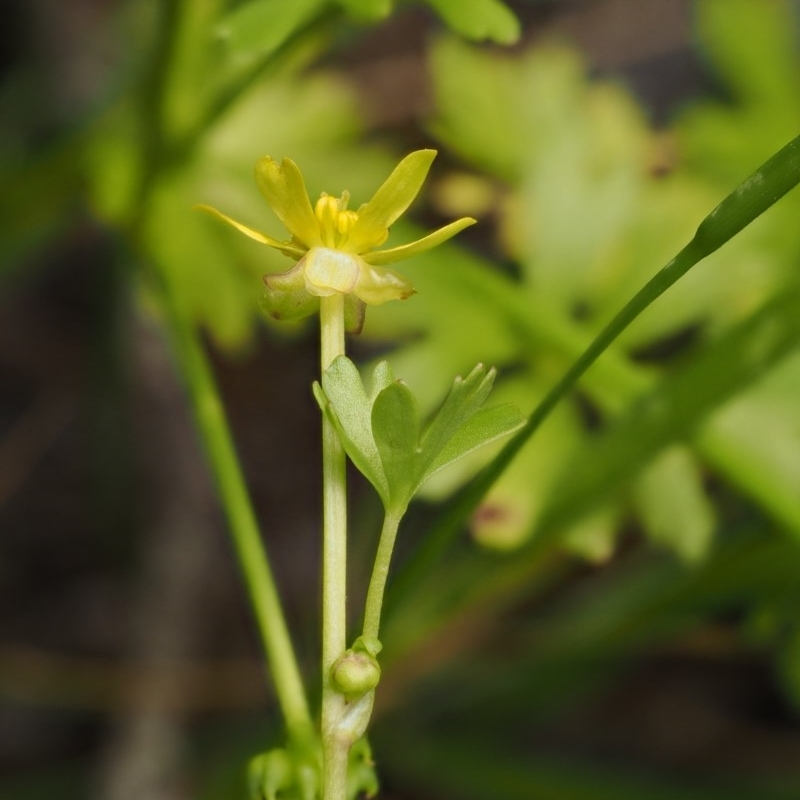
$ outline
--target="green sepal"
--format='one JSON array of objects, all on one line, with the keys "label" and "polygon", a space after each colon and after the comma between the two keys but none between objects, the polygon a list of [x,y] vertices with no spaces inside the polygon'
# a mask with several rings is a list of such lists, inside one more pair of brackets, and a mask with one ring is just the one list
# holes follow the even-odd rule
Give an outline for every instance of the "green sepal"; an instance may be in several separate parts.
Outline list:
[{"label": "green sepal", "polygon": [[301,271],[295,267],[285,272],[264,276],[264,291],[261,296],[259,305],[263,312],[274,319],[282,321],[296,321],[310,316],[319,311],[319,297],[310,294],[306,289]]},{"label": "green sepal", "polygon": [[351,334],[359,334],[362,330],[365,318],[366,305],[361,299],[351,294],[344,297],[344,316],[345,330]]},{"label": "green sepal", "polygon": [[[259,299],[259,306],[264,314],[278,321],[297,321],[318,313],[320,302],[319,297],[312,295],[307,291],[300,271],[295,268],[286,272],[264,276],[265,289]],[[346,331],[351,334],[359,334],[363,328],[366,307],[365,303],[353,295],[346,295],[344,299],[344,321]]]}]

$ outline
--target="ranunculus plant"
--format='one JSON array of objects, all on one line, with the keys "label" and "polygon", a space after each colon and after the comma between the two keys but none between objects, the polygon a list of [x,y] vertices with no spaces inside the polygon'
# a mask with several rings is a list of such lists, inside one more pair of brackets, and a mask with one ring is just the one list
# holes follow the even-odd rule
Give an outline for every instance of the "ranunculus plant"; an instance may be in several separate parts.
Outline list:
[{"label": "ranunculus plant", "polygon": [[[365,737],[380,679],[380,617],[391,558],[400,523],[416,491],[432,475],[482,445],[518,431],[515,437],[474,481],[461,510],[465,516],[573,384],[634,319],[691,268],[741,230],[800,181],[800,137],[787,144],[704,219],[692,240],[631,299],[526,419],[511,405],[484,407],[496,373],[479,364],[465,377],[457,377],[438,411],[423,425],[412,392],[383,360],[375,369],[366,387],[355,365],[345,356],[345,330],[360,331],[366,306],[409,297],[415,292],[409,280],[383,266],[438,245],[475,221],[462,218],[411,244],[378,251],[388,237],[390,226],[409,206],[420,189],[435,155],[431,150],[416,151],[403,159],[369,202],[354,212],[348,209],[347,193],[336,199],[324,194],[312,208],[300,171],[292,161],[264,158],[256,165],[256,177],[264,198],[292,236],[282,242],[238,222],[212,207],[200,206],[246,235],[286,254],[297,262],[287,272],[266,276],[266,311],[277,318],[297,319],[319,311],[321,336],[321,379],[312,387],[322,413],[323,527],[322,701],[319,731],[314,730],[277,602],[264,629],[268,653],[277,653],[284,681],[276,681],[289,733],[288,746],[257,757],[250,766],[254,797],[339,800],[374,791],[377,783]],[[347,640],[347,525],[345,468],[347,455],[379,494],[385,513],[363,612],[363,631],[348,648]],[[794,340],[797,325],[775,332],[778,350]],[[284,632],[276,643],[271,628]]]},{"label": "ranunculus plant", "polygon": [[[266,156],[256,164],[256,181],[267,203],[292,236],[282,242],[236,221],[211,206],[199,206],[256,241],[280,251],[297,262],[286,272],[265,276],[264,310],[277,319],[296,319],[320,313],[322,381],[313,387],[322,412],[323,526],[322,708],[319,736],[320,760],[307,721],[301,719],[286,750],[272,751],[253,762],[254,790],[270,800],[279,792],[309,800],[320,793],[325,800],[344,800],[348,795],[348,761],[352,748],[366,733],[381,672],[378,660],[380,615],[392,553],[399,526],[413,496],[427,478],[473,450],[524,427],[526,421],[514,406],[483,407],[494,383],[495,371],[478,364],[465,379],[458,376],[437,414],[423,426],[412,393],[384,361],[375,369],[369,389],[364,388],[356,366],[345,355],[345,330],[360,331],[366,306],[407,299],[415,292],[409,280],[384,266],[437,246],[476,221],[471,218],[461,218],[412,243],[381,250],[392,224],[405,212],[421,188],[436,152],[422,149],[405,157],[371,199],[355,211],[348,209],[348,192],[336,198],[323,194],[312,207],[299,168],[288,158],[278,162]],[[363,614],[364,630],[349,649],[347,645],[346,565],[347,535],[345,453],[376,489],[386,510]],[[371,789],[374,781],[371,771],[360,769],[361,780],[351,781],[350,793]],[[305,701],[284,696],[284,706],[306,708]],[[355,754],[362,762],[363,745]],[[291,696],[299,683],[287,688]]]}]

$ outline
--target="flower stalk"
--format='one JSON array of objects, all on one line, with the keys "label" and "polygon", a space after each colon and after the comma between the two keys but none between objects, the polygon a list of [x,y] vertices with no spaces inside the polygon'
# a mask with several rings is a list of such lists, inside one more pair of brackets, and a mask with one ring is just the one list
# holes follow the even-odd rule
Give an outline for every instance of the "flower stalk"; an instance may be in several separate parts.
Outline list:
[{"label": "flower stalk", "polygon": [[401,516],[397,514],[387,513],[384,518],[381,534],[366,599],[362,637],[366,640],[379,640],[380,621],[386,584],[388,577],[390,564]]},{"label": "flower stalk", "polygon": [[[323,417],[322,426],[323,493],[322,638],[322,697],[321,724],[323,751],[323,773],[322,780],[324,800],[346,800],[348,745],[340,740],[338,729],[345,712],[345,696],[332,684],[331,673],[334,663],[346,650],[346,553],[347,549],[346,472],[345,454],[335,429],[329,420]],[[336,357],[344,354],[344,296],[338,293],[320,299],[321,359],[322,372],[328,368]]]}]

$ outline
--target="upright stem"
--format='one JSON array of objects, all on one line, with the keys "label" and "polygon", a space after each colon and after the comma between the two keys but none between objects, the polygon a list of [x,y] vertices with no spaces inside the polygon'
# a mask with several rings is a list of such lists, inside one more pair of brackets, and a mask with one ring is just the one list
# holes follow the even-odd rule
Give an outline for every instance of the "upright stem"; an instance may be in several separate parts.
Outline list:
[{"label": "upright stem", "polygon": [[[322,651],[322,694],[321,729],[323,745],[323,800],[345,800],[347,791],[347,767],[349,744],[343,741],[337,730],[345,710],[345,697],[332,686],[330,675],[332,664],[346,651],[346,550],[347,540],[345,455],[334,427],[323,414],[322,431],[323,484]],[[321,367],[324,372],[338,355],[344,355],[344,296],[338,293],[321,299]]]},{"label": "upright stem", "polygon": [[385,516],[373,569],[368,589],[364,617],[363,635],[365,639],[378,639],[382,607],[391,559],[401,515],[388,513]]},{"label": "upright stem", "polygon": [[304,748],[314,734],[302,682],[275,582],[259,530],[210,366],[196,335],[167,286],[162,295],[168,318],[168,325],[173,349],[192,401],[196,423],[201,436],[228,520],[235,548],[267,655],[278,699],[290,739],[296,746]]}]

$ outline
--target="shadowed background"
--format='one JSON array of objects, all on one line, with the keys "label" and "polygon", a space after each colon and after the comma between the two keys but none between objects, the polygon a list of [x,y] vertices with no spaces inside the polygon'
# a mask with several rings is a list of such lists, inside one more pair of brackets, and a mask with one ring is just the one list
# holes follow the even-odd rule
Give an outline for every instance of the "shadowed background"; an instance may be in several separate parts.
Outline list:
[{"label": "shadowed background", "polygon": [[[459,42],[427,7],[402,4],[390,19],[370,26],[326,17],[249,78],[241,98],[216,110],[199,138],[158,168],[141,222],[121,198],[135,168],[147,172],[148,144],[131,108],[160,36],[158,3],[7,1],[2,37],[0,171],[4,176],[0,279],[0,797],[118,800],[237,797],[246,758],[280,740],[280,721],[220,510],[159,319],[138,272],[161,262],[186,295],[208,346],[309,686],[316,683],[318,613],[319,421],[309,390],[317,369],[314,325],[282,329],[257,317],[259,275],[288,266],[192,213],[193,202],[208,202],[278,236],[249,175],[256,157],[290,155],[305,171],[311,195],[350,188],[357,205],[377,187],[398,155],[424,145],[440,149],[429,188],[412,209],[414,222],[430,227],[463,212],[482,220],[453,249],[412,273],[421,295],[395,307],[374,310],[353,352],[366,361],[397,348],[397,371],[431,404],[455,371],[494,357],[508,378],[497,389],[528,412],[534,399],[564,371],[568,355],[530,348],[519,323],[498,334],[509,312],[473,274],[527,287],[588,335],[685,241],[705,213],[797,129],[799,64],[797,2],[736,2],[730,30],[719,27],[720,2],[609,0],[513,3],[523,34],[511,49]],[[554,480],[574,449],[608,428],[655,375],[667,375],[775,294],[799,257],[796,199],[744,242],[742,255],[719,261],[659,315],[649,315],[620,351],[632,378],[585,385],[533,454],[480,512],[454,549],[457,557],[397,610],[373,741],[387,798],[797,798],[800,751],[800,622],[796,610],[799,449],[797,358],[787,358],[757,411],[733,410],[716,432],[752,430],[777,460],[774,498],[758,484],[758,468],[724,469],[703,451],[632,488],[611,487],[583,518],[563,523],[570,546],[533,560],[522,592],[502,570],[473,613],[441,612],[441,596],[461,590],[475,550],[492,568],[525,542],[541,510],[535,482]],[[164,117],[180,138],[206,113],[198,63],[206,50],[241,77],[260,62],[247,41],[231,56],[204,17],[205,1],[193,21]],[[378,517],[376,501],[354,473],[353,598],[361,598]],[[411,518],[399,559],[408,558],[440,496],[433,492]],[[669,500],[688,509],[686,521],[655,518]],[[691,495],[664,486],[676,474],[698,489]],[[750,67],[759,58],[769,62],[761,79]]]}]

